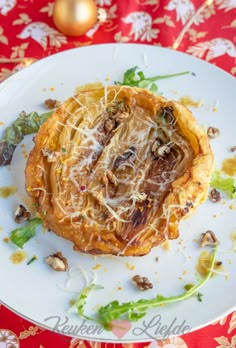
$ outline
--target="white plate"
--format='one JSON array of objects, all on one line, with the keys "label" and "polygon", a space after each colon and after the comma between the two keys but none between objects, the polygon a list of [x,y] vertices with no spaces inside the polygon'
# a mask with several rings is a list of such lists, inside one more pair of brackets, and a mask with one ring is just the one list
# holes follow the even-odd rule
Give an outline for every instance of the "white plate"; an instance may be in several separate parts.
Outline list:
[{"label": "white plate", "polygon": [[[210,229],[214,231],[221,242],[221,249],[228,250],[232,247],[231,233],[236,226],[235,217],[235,210],[229,209],[231,202],[226,198],[218,204],[207,201],[199,208],[194,216],[181,225],[181,237],[176,241],[171,242],[171,250],[165,251],[159,247],[153,249],[149,255],[137,258],[101,256],[95,257],[74,252],[71,243],[58,237],[54,234],[38,232],[36,237],[26,244],[24,248],[28,256],[27,261],[35,254],[39,259],[27,267],[26,261],[18,265],[13,265],[9,258],[16,249],[14,245],[2,241],[15,226],[13,217],[16,206],[20,203],[27,204],[27,199],[24,190],[24,172],[25,160],[23,150],[29,151],[32,146],[31,136],[23,140],[27,147],[18,146],[12,164],[9,168],[0,168],[0,186],[15,185],[19,188],[17,194],[7,199],[0,199],[0,225],[3,229],[0,233],[0,298],[2,302],[16,312],[41,326],[69,335],[97,341],[128,342],[148,341],[153,338],[163,339],[166,333],[165,325],[170,326],[173,321],[169,334],[181,334],[182,323],[194,330],[210,323],[235,309],[236,278],[235,274],[236,260],[236,253],[219,253],[218,260],[223,261],[228,275],[228,281],[223,274],[213,277],[201,291],[203,295],[203,302],[198,302],[195,298],[179,303],[151,309],[143,320],[130,324],[122,321],[120,330],[107,331],[99,329],[94,322],[85,322],[74,313],[68,313],[69,301],[74,298],[83,287],[83,277],[77,273],[71,284],[74,288],[77,279],[76,292],[71,293],[63,290],[69,275],[52,271],[43,261],[45,257],[59,250],[68,258],[70,266],[80,266],[88,275],[97,264],[95,283],[104,285],[104,290],[95,290],[90,294],[86,310],[91,316],[98,307],[116,299],[122,302],[144,298],[152,298],[159,293],[165,296],[181,294],[184,284],[195,282],[195,273],[197,260],[202,250],[196,242],[202,232]],[[211,141],[216,159],[216,164],[219,168],[223,159],[232,155],[228,149],[235,144],[235,97],[236,83],[234,78],[210,64],[179,52],[152,46],[128,44],[107,44],[66,51],[42,60],[16,74],[0,85],[0,121],[4,121],[4,126],[10,124],[22,110],[44,112],[43,101],[48,98],[63,100],[72,95],[78,85],[99,81],[106,83],[121,79],[124,71],[132,66],[138,66],[149,76],[174,73],[188,70],[194,72],[196,76],[187,75],[158,82],[160,92],[171,99],[178,99],[182,96],[190,95],[195,101],[204,98],[203,106],[193,110],[200,124],[207,126],[214,126],[220,128],[220,137]],[[145,292],[138,291],[131,283],[130,279],[135,274],[146,276],[154,283],[153,289]],[[217,112],[212,111],[217,105]],[[2,132],[4,127],[0,126]]]}]

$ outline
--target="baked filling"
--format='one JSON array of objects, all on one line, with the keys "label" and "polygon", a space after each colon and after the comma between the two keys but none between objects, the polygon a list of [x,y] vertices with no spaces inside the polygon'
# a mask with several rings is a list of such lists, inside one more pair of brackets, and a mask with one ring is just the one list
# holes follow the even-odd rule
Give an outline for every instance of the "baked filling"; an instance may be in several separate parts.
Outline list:
[{"label": "baked filling", "polygon": [[147,254],[152,248],[167,239],[175,239],[179,236],[178,228],[179,222],[182,218],[191,214],[206,197],[214,162],[207,135],[200,128],[189,110],[176,102],[159,97],[144,89],[115,86],[97,88],[83,91],[67,100],[42,126],[34,139],[35,146],[29,157],[26,168],[26,189],[36,206],[45,226],[60,236],[74,242],[74,249],[84,252],[98,254],[131,255],[135,256]]}]

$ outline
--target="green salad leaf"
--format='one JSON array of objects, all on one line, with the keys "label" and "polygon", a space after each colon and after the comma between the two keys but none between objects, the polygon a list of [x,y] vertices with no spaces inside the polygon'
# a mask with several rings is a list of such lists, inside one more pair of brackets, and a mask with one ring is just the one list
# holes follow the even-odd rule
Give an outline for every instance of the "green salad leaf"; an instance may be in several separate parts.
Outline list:
[{"label": "green salad leaf", "polygon": [[27,115],[23,112],[19,115],[17,119],[9,126],[5,130],[0,140],[0,166],[10,165],[15,150],[17,145],[22,141],[25,135],[36,133],[39,129],[42,124],[50,117],[53,111],[49,111],[40,115],[36,112],[32,112]]},{"label": "green salad leaf", "polygon": [[93,319],[89,317],[84,314],[84,310],[88,296],[88,294],[92,291],[90,290],[97,289],[103,289],[103,287],[99,285],[95,284],[91,284],[91,285],[83,289],[78,298],[73,305],[73,307],[75,307],[77,311],[78,315],[88,320],[93,320]]},{"label": "green salad leaf", "polygon": [[[111,329],[112,321],[119,319],[124,316],[131,321],[136,321],[145,316],[148,310],[152,308],[177,302],[188,299],[197,293],[200,288],[209,280],[212,275],[215,262],[217,249],[215,247],[212,254],[211,265],[208,274],[195,285],[188,288],[190,289],[179,295],[166,297],[160,294],[159,294],[153,299],[141,299],[137,301],[133,301],[122,303],[116,300],[107,304],[106,306],[101,307],[98,311],[98,321],[105,329],[109,330]],[[198,298],[200,302],[202,295],[200,292]]]},{"label": "green salad leaf", "polygon": [[175,77],[188,74],[191,74],[191,72],[187,71],[182,72],[173,74],[165,75],[160,75],[153,77],[148,77],[150,78],[145,77],[145,76],[142,70],[137,70],[140,69],[136,66],[131,68],[126,71],[125,72],[123,76],[123,81],[115,81],[116,86],[117,85],[125,85],[129,86],[134,87],[146,88],[150,90],[154,93],[157,93],[158,89],[158,87],[156,83],[155,82],[159,80]]},{"label": "green salad leaf", "polygon": [[36,217],[37,218],[30,219],[25,225],[15,229],[10,233],[10,240],[16,245],[20,248],[23,248],[24,244],[28,242],[29,240],[35,236],[36,232],[36,228],[41,224],[42,224],[42,220],[40,218]]},{"label": "green salad leaf", "polygon": [[211,181],[210,186],[216,189],[218,189],[229,194],[230,198],[236,198],[236,182],[235,178],[229,177],[223,177],[220,170],[215,170],[213,173]]}]

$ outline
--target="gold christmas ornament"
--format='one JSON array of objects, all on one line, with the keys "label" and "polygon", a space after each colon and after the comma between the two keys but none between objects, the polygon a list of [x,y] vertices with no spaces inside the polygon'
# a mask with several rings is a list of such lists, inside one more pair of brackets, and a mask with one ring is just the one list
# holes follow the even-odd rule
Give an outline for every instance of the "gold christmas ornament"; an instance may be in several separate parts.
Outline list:
[{"label": "gold christmas ornament", "polygon": [[94,26],[97,21],[98,17],[98,12],[96,4],[94,0],[56,0],[54,5],[53,14],[53,20],[56,27],[63,33],[70,36],[79,36],[84,34],[90,29]]}]

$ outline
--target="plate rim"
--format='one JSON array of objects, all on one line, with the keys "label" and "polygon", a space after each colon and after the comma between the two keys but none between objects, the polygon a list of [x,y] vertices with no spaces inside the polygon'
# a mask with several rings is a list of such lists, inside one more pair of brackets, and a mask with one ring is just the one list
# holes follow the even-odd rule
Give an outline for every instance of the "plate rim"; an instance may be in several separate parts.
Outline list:
[{"label": "plate rim", "polygon": [[[195,60],[221,73],[225,74],[229,77],[236,81],[233,75],[221,68],[205,60],[191,55],[185,52],[180,51],[172,49],[167,47],[155,46],[147,44],[127,43],[100,43],[98,44],[68,49],[40,59],[23,69],[15,73],[8,78],[4,81],[0,83],[0,94],[1,92],[1,87],[7,84],[11,84],[11,81],[18,77],[24,70],[32,69],[32,66],[39,63],[43,61],[53,60],[57,59],[58,56],[67,55],[69,52],[90,49],[97,49],[101,47],[107,46],[116,48],[117,47],[122,47],[122,49],[125,47],[148,47],[148,48],[161,50],[170,51],[173,53],[183,55],[188,57],[188,59]],[[45,328],[45,329],[64,336],[78,338],[93,341],[100,342],[121,343],[142,342],[146,342],[146,339],[133,340],[133,339],[128,340],[126,339],[102,339],[90,337],[81,336],[75,336],[64,333],[63,334],[57,331],[30,318],[14,309],[9,305],[0,300],[0,303],[7,308],[19,316],[31,322],[36,323],[40,327]],[[233,309],[226,310],[224,314],[220,315],[215,319],[209,322],[195,327],[190,330],[190,333],[212,324],[217,321],[221,318],[236,310],[236,304],[231,308]],[[169,337],[176,337],[174,334]]]},{"label": "plate rim", "polygon": [[[2,301],[0,299],[0,304],[1,304],[9,310],[20,317],[32,323],[37,325],[40,329],[41,328],[45,329],[50,332],[55,333],[61,336],[65,336],[71,338],[79,339],[88,341],[104,343],[113,343],[117,344],[122,343],[122,344],[129,343],[144,343],[144,342],[148,343],[154,340],[142,339],[138,340],[128,339],[103,339],[91,337],[80,336],[76,336],[65,333],[62,333],[53,329],[53,328],[47,326],[43,324],[38,323],[37,321],[27,317],[26,315],[20,313],[6,304]],[[197,331],[215,323],[221,319],[229,315],[235,311],[236,311],[236,303],[231,311],[231,309],[225,311],[224,314],[220,315],[206,324],[203,324],[193,328],[191,328],[189,332],[180,335],[172,334],[168,336],[168,340],[170,338],[179,337],[183,337],[187,335]],[[162,340],[159,338],[154,339],[157,341]]]},{"label": "plate rim", "polygon": [[131,43],[97,43],[99,44],[90,45],[79,47],[71,48],[52,54],[48,56],[45,56],[37,60],[31,64],[18,71],[14,73],[6,79],[0,82],[0,93],[1,91],[1,86],[8,83],[13,79],[19,76],[23,71],[27,71],[33,67],[36,64],[49,60],[57,59],[55,57],[68,54],[71,52],[75,51],[98,48],[101,46],[106,47],[132,47],[130,46],[137,47],[145,47],[162,50],[168,52],[174,52],[178,55],[182,55],[199,62],[207,66],[212,69],[227,75],[230,78],[235,81],[236,81],[235,77],[227,71],[220,67],[204,59],[197,57],[185,52],[174,49],[170,47],[164,47],[156,45],[147,44]]}]

